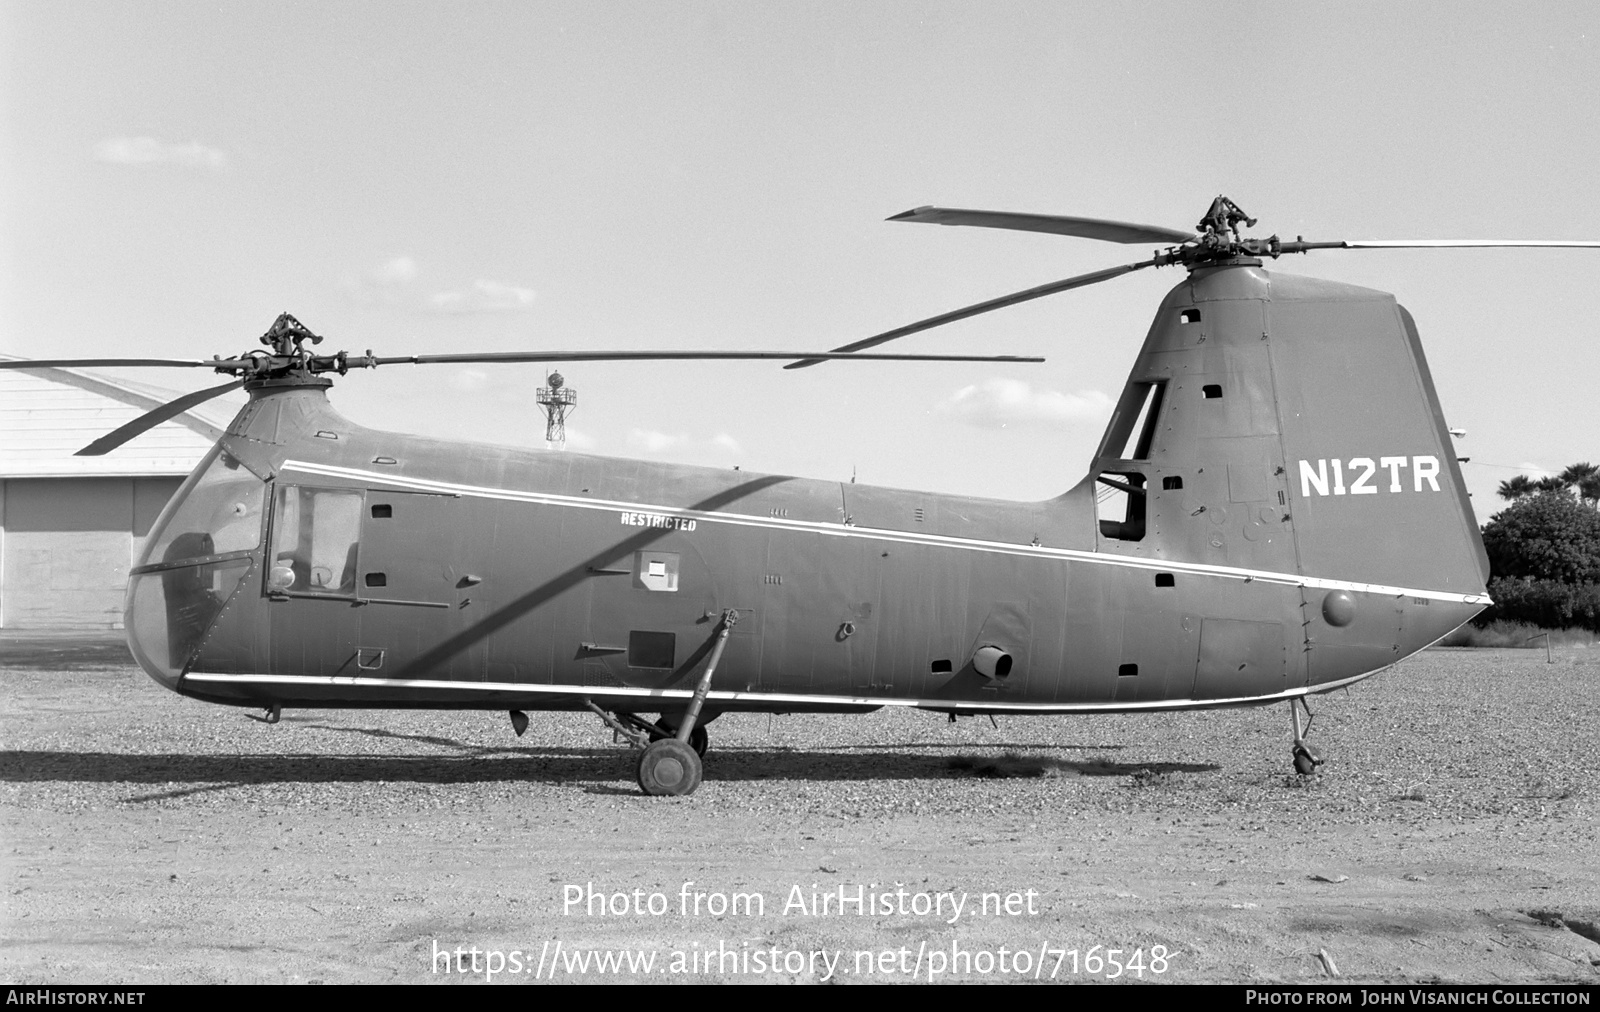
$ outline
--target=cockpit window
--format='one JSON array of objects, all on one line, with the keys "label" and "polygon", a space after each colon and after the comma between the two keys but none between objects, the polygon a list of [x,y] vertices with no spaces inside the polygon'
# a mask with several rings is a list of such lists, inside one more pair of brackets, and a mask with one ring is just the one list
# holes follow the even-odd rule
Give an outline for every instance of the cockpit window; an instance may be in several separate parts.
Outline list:
[{"label": "cockpit window", "polygon": [[219,446],[213,449],[209,462],[174,497],[170,514],[158,522],[153,541],[143,554],[142,564],[166,564],[255,549],[261,543],[265,483]]},{"label": "cockpit window", "polygon": [[272,558],[266,578],[269,592],[354,597],[358,543],[363,497],[362,491],[281,485],[276,496]]}]

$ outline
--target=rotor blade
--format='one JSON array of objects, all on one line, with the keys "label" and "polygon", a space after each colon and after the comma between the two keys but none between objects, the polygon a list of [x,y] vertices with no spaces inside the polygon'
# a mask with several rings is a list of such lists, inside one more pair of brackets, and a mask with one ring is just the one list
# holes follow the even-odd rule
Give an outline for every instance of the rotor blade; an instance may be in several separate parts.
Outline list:
[{"label": "rotor blade", "polygon": [[[1105,281],[1136,270],[1157,265],[1159,261],[1155,259],[1106,269],[1076,276],[1000,297],[935,316],[832,349],[832,352],[853,352],[959,320],[1060,292]],[[831,356],[812,356],[802,361],[792,363],[784,369],[797,369],[817,364]]]},{"label": "rotor blade", "polygon": [[556,351],[475,353],[405,356],[373,356],[348,359],[351,368],[396,364],[536,363],[557,363],[587,361],[687,361],[714,360],[823,360],[841,359],[883,361],[987,362],[1012,362],[1037,363],[1045,361],[1042,357],[896,354],[855,355],[830,352],[764,351]]},{"label": "rotor blade", "polygon": [[96,440],[76,453],[77,456],[96,456],[103,455],[150,429],[207,400],[243,386],[244,381],[240,380],[184,395],[151,410]]},{"label": "rotor blade", "polygon": [[1304,253],[1312,250],[1329,249],[1478,248],[1600,248],[1600,241],[1554,240],[1364,240],[1311,242],[1302,240],[1278,243],[1277,253]]},{"label": "rotor blade", "polygon": [[243,360],[230,359],[193,360],[107,358],[92,359],[0,360],[0,369],[64,368],[113,367],[200,367],[205,368],[238,367],[247,363]]},{"label": "rotor blade", "polygon": [[1343,248],[1500,248],[1542,247],[1555,248],[1600,248],[1600,241],[1534,240],[1358,240],[1342,242]]},{"label": "rotor blade", "polygon": [[1155,243],[1160,244],[1180,244],[1196,239],[1198,233],[1142,224],[1089,218],[1016,213],[924,206],[891,217],[885,220],[999,228],[1073,236],[1125,244]]}]

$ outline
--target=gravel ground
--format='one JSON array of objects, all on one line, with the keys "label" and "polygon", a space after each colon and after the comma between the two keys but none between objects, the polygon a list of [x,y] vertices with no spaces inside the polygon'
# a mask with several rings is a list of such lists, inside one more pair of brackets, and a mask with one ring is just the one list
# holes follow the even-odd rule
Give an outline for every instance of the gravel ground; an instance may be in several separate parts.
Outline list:
[{"label": "gravel ground", "polygon": [[[488,978],[492,950],[504,961],[494,981],[548,980],[553,945],[566,952],[558,980],[1101,980],[1114,974],[1089,953],[1142,954],[1117,980],[1221,982],[1326,980],[1600,981],[1600,862],[1595,819],[1600,790],[1600,650],[1569,649],[1547,665],[1542,651],[1430,650],[1355,688],[1315,700],[1312,740],[1329,762],[1312,778],[1292,774],[1286,708],[1096,717],[961,719],[891,710],[861,717],[728,715],[712,724],[705,783],[690,799],[639,796],[631,757],[592,716],[533,714],[526,738],[514,738],[504,714],[291,710],[277,726],[166,693],[110,648],[0,642],[0,874],[4,874],[0,977],[29,982],[464,981]],[[658,960],[647,969],[579,968],[571,960],[623,948]],[[812,899],[863,888],[883,907],[818,910]],[[733,892],[762,897],[764,911],[714,909]],[[960,917],[916,909],[918,893],[929,903],[967,898]],[[451,972],[455,949],[480,972]]]}]

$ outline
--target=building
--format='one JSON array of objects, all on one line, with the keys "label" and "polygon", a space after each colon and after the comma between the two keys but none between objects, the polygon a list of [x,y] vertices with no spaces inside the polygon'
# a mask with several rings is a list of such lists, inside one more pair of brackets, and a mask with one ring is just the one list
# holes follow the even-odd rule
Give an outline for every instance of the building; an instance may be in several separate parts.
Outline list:
[{"label": "building", "polygon": [[[103,457],[76,457],[73,453],[97,438],[178,395],[169,391],[73,369],[0,370],[0,630],[121,630],[127,575],[161,509],[222,433],[227,422],[191,410],[153,428]],[[225,403],[212,414],[232,413]]]}]

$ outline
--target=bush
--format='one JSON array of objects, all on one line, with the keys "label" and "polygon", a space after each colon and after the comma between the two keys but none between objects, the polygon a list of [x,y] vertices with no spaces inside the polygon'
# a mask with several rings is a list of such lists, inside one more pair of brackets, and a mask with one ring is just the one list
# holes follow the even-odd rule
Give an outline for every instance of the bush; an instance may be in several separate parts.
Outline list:
[{"label": "bush", "polygon": [[1483,540],[1490,560],[1492,576],[1497,579],[1513,578],[1572,585],[1600,583],[1600,512],[1561,492],[1548,492],[1516,500],[1490,520],[1483,530]]},{"label": "bush", "polygon": [[1569,584],[1550,580],[1517,579],[1497,577],[1490,581],[1488,591],[1495,604],[1472,620],[1475,627],[1484,628],[1493,623],[1526,623],[1544,629],[1579,628],[1600,633],[1600,583]]},{"label": "bush", "polygon": [[1445,637],[1438,645],[1444,647],[1489,648],[1522,648],[1543,651],[1545,647],[1544,635],[1549,635],[1552,648],[1571,647],[1592,648],[1598,643],[1595,633],[1579,629],[1548,630],[1526,623],[1497,620],[1482,626],[1469,623]]},{"label": "bush", "polygon": [[1517,499],[1484,526],[1483,539],[1492,569],[1488,590],[1495,604],[1472,621],[1479,630],[1497,625],[1522,623],[1545,629],[1577,628],[1600,633],[1600,512],[1563,491],[1547,491]]}]

